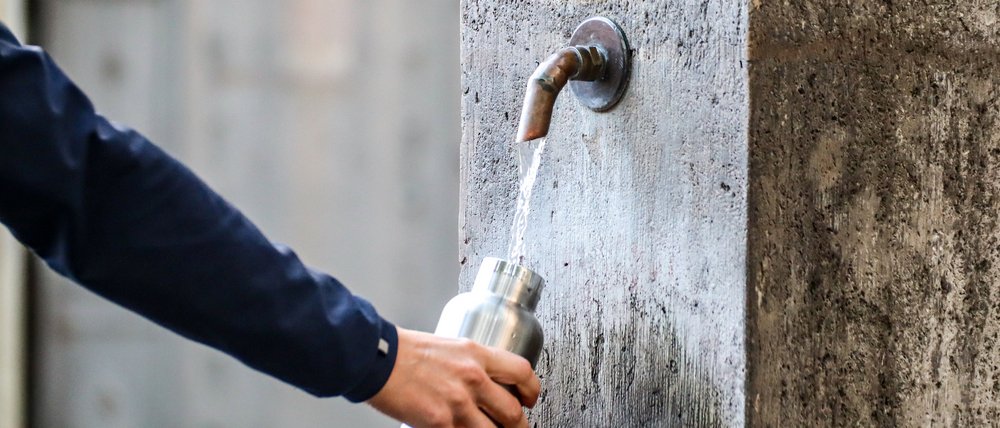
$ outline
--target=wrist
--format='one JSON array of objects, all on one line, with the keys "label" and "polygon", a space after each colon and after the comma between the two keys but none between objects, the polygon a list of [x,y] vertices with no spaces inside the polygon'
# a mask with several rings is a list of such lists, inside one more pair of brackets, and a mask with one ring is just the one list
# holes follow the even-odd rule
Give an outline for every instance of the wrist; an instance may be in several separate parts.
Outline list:
[{"label": "wrist", "polygon": [[399,335],[397,327],[383,318],[379,335],[371,351],[376,355],[362,382],[351,390],[344,394],[345,398],[354,403],[367,401],[377,394],[386,384],[395,366],[398,349]]}]

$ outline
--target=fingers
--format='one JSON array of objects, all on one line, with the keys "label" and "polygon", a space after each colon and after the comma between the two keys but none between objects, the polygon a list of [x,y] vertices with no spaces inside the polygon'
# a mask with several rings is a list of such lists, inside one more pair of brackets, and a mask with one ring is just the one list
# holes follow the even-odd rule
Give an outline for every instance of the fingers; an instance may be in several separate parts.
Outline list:
[{"label": "fingers", "polygon": [[516,387],[521,403],[529,407],[533,407],[537,401],[541,387],[540,382],[527,360],[515,354],[495,348],[486,348],[487,352],[485,358],[484,367],[491,378],[499,383]]},{"label": "fingers", "polygon": [[528,423],[520,403],[531,406],[537,401],[540,385],[529,363],[519,356],[499,349],[486,347],[467,340],[447,339],[399,328],[399,339],[396,364],[385,385],[369,402],[376,409],[416,427],[447,427],[451,426],[492,428],[500,424],[505,427],[528,428]]},{"label": "fingers", "polygon": [[495,428],[496,424],[479,409],[475,409],[466,413],[466,418],[459,420],[457,426],[476,428]]},{"label": "fingers", "polygon": [[527,421],[520,403],[508,390],[499,384],[492,381],[489,381],[484,383],[480,390],[477,398],[483,411],[493,420],[505,427],[527,427]]}]

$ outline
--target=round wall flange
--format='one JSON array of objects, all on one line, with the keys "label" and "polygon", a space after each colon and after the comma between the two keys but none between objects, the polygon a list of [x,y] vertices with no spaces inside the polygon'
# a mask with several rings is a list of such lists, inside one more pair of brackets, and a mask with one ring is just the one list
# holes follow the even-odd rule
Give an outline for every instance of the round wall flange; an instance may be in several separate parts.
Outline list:
[{"label": "round wall flange", "polygon": [[606,55],[607,64],[604,77],[593,81],[585,81],[573,80],[569,84],[576,97],[586,106],[595,111],[601,112],[609,110],[620,100],[629,84],[631,68],[631,54],[629,44],[623,31],[616,23],[605,17],[593,17],[586,20],[576,28],[570,40],[570,46],[598,46]]}]

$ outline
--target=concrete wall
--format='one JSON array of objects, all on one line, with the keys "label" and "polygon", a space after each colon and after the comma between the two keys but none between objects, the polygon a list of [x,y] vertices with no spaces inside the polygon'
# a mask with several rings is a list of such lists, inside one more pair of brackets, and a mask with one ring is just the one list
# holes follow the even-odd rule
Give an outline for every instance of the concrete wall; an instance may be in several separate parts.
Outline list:
[{"label": "concrete wall", "polygon": [[536,426],[741,426],[744,420],[744,336],[747,160],[746,7],[741,1],[610,2],[466,0],[462,2],[462,127],[460,251],[464,263],[460,282],[467,288],[483,256],[506,256],[516,194],[517,166],[512,141],[527,79],[538,62],[565,44],[575,26],[592,15],[603,15],[621,23],[634,47],[634,72],[631,87],[619,106],[607,113],[594,113],[578,103],[568,89],[558,100],[536,187],[527,229],[525,263],[549,281],[537,311],[547,340],[537,371],[543,379],[542,399],[530,416]]},{"label": "concrete wall", "polygon": [[606,15],[622,23],[635,47],[635,77],[622,105],[606,115],[591,113],[566,94],[559,100],[529,222],[527,263],[551,282],[538,311],[549,340],[538,371],[544,378],[543,399],[531,417],[540,426],[671,426],[678,425],[829,426],[990,426],[1000,417],[1000,308],[1000,245],[1000,172],[1000,79],[996,70],[1000,52],[1000,7],[994,2],[853,1],[840,4],[760,1],[530,2],[467,0],[463,4],[463,77],[462,228],[463,284],[467,285],[482,256],[505,255],[515,192],[515,164],[510,145],[524,81],[536,63],[564,43],[573,27],[588,15]]},{"label": "concrete wall", "polygon": [[1000,307],[1000,249],[998,245],[1000,192],[1000,90],[1000,7],[995,0],[958,2],[852,1],[836,6],[818,2],[780,3],[755,0],[750,16],[750,139],[749,244],[751,421],[757,426],[992,426],[1000,417]]},{"label": "concrete wall", "polygon": [[[290,244],[306,261],[337,276],[355,292],[371,299],[384,315],[403,326],[431,331],[442,306],[457,290],[458,261],[456,239],[459,126],[458,5],[453,1],[351,0],[201,0],[139,1],[43,0],[39,40],[94,99],[99,109],[114,119],[134,126],[186,163],[257,222],[272,239]],[[191,426],[206,427],[340,427],[399,426],[370,409],[340,400],[317,400],[245,367],[226,356],[181,339],[46,272],[39,290],[39,347],[38,398],[34,414],[41,427]]]}]

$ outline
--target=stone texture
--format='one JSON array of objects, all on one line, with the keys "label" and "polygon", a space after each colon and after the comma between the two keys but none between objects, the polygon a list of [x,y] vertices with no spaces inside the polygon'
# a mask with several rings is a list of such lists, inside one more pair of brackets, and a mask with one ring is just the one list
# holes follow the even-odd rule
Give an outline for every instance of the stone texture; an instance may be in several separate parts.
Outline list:
[{"label": "stone texture", "polygon": [[549,281],[537,311],[547,339],[538,369],[544,383],[541,401],[531,413],[531,422],[540,427],[653,426],[740,426],[744,420],[744,365],[747,97],[745,53],[747,8],[739,1],[617,2],[464,0],[462,6],[463,137],[461,163],[460,252],[464,263],[461,284],[468,289],[483,256],[506,256],[516,193],[517,169],[513,139],[526,81],[538,62],[565,44],[575,26],[592,15],[604,15],[622,24],[634,47],[633,83],[619,106],[607,113],[594,113],[578,103],[568,89],[558,99],[528,221],[525,263]]},{"label": "stone texture", "polygon": [[754,1],[750,14],[750,123],[748,386],[749,421],[756,426],[991,426],[1000,418],[1000,339],[998,209],[1000,199],[1000,80],[996,71],[1000,52],[1000,8],[995,1],[852,1],[843,3]]}]

